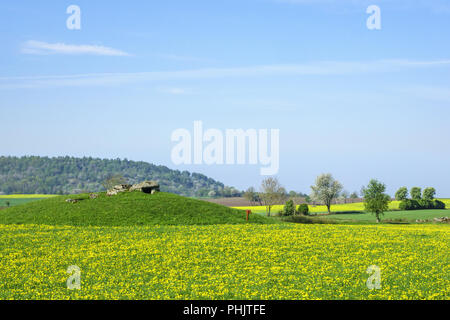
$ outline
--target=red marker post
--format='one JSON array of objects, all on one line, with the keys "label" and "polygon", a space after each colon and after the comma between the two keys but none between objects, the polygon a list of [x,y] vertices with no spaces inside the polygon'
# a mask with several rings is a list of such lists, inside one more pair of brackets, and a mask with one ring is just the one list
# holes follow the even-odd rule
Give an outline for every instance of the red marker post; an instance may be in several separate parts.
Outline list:
[{"label": "red marker post", "polygon": [[246,213],[246,221],[249,221],[249,215],[252,213],[251,210],[247,210]]}]

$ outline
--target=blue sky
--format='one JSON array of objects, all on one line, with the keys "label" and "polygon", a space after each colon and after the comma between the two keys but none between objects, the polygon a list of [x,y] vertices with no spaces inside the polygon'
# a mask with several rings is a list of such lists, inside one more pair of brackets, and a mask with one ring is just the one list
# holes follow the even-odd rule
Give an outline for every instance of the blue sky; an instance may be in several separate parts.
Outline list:
[{"label": "blue sky", "polygon": [[[192,129],[194,120],[201,120],[206,128],[229,129],[280,129],[280,181],[289,189],[306,192],[318,174],[331,171],[349,191],[359,190],[373,177],[385,182],[391,194],[400,186],[435,186],[440,196],[450,197],[450,131],[448,127],[450,112],[450,2],[443,0],[334,0],[122,1],[1,1],[0,6],[0,35],[2,43],[0,54],[0,155],[67,155],[142,160],[176,169],[200,172],[241,189],[260,184],[259,166],[211,166],[201,165],[175,166],[171,161],[171,133],[178,128]],[[368,30],[366,8],[374,3],[381,8],[382,30]],[[68,30],[66,8],[73,3],[81,8],[81,30]]]}]

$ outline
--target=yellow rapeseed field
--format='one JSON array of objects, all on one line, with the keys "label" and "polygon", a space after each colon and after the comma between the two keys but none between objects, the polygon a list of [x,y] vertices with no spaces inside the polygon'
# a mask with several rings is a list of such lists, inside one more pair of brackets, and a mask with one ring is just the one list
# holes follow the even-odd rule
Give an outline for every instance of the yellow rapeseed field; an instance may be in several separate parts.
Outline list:
[{"label": "yellow rapeseed field", "polygon": [[[449,299],[449,257],[450,229],[445,225],[378,225],[306,225],[278,224],[274,225],[234,225],[142,227],[59,227],[28,225],[0,226],[0,299]],[[81,289],[71,291],[66,288],[67,268],[76,264],[81,270]],[[381,290],[369,290],[365,283],[369,276],[365,271],[373,264],[381,269]]]},{"label": "yellow rapeseed field", "polygon": [[15,194],[13,195],[0,195],[0,199],[38,199],[55,197],[57,195],[53,195],[35,194],[26,194],[28,195],[20,194]]}]

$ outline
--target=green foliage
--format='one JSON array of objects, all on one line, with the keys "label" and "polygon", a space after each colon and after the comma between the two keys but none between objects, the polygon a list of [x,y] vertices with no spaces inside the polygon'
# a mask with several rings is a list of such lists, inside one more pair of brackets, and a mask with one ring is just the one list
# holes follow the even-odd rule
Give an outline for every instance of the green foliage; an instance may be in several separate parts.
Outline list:
[{"label": "green foliage", "polygon": [[435,188],[429,187],[430,188],[426,188],[423,192],[423,199],[428,200],[434,200],[436,193],[436,192]]},{"label": "green foliage", "polygon": [[[183,197],[173,194],[161,192],[153,195],[145,194],[141,192],[125,192],[108,198],[104,193],[100,193],[98,199],[90,199],[88,193],[74,196],[61,196],[33,202],[3,210],[0,216],[0,224],[36,224],[82,226],[123,226],[146,225],[199,225],[222,224],[237,224],[246,223],[246,215],[245,211],[230,208],[209,202]],[[250,223],[270,223],[272,220],[256,214],[250,217]],[[79,199],[78,203],[67,203],[65,199]]]},{"label": "green foliage", "polygon": [[357,192],[356,191],[350,194],[350,199],[358,199],[359,197]]},{"label": "green foliage", "polygon": [[400,210],[416,210],[420,209],[420,207],[418,201],[418,200],[405,199],[400,202],[399,207]]},{"label": "green foliage", "polygon": [[446,208],[445,203],[439,200],[425,200],[427,199],[413,200],[407,199],[402,201],[399,205],[400,210],[404,210],[408,211],[413,210],[422,210],[433,209],[437,209],[441,210]]},{"label": "green foliage", "polygon": [[402,187],[396,192],[395,197],[395,199],[398,201],[402,201],[407,199],[408,197],[408,191],[407,187]]},{"label": "green foliage", "polygon": [[321,174],[316,178],[315,185],[311,186],[312,192],[311,198],[317,201],[324,203],[327,207],[329,213],[331,213],[331,206],[333,199],[337,198],[341,192],[343,188],[342,184],[339,181],[335,180],[331,174]]},{"label": "green foliage", "polygon": [[363,195],[364,199],[365,210],[372,213],[376,215],[377,222],[381,222],[380,215],[384,214],[385,211],[388,211],[389,208],[389,204],[391,200],[389,196],[385,192],[387,187],[382,183],[374,179],[370,181],[368,186],[362,190]]},{"label": "green foliage", "polygon": [[305,216],[309,215],[309,206],[306,204],[300,204],[298,208],[297,212],[299,215],[303,215]]},{"label": "green foliage", "polygon": [[283,214],[285,216],[293,216],[295,213],[295,206],[293,200],[288,200],[290,201],[287,201],[284,207]]},{"label": "green foliage", "polygon": [[260,196],[253,187],[250,187],[244,192],[243,197],[249,201],[252,205],[262,205],[262,202]]},{"label": "green foliage", "polygon": [[434,208],[432,209],[440,209],[438,210],[446,209],[446,204],[443,202],[439,200],[435,199],[434,201],[433,199],[433,206]]},{"label": "green foliage", "polygon": [[144,162],[139,162],[117,159],[113,160],[89,158],[60,157],[56,158],[40,157],[2,157],[0,159],[0,193],[11,194],[73,194],[87,192],[97,192],[104,191],[103,182],[114,175],[120,175],[131,184],[137,183],[147,180],[154,180],[160,183],[162,191],[188,196],[207,196],[210,191],[215,191],[217,196],[231,197],[240,195],[239,191],[234,188],[225,186],[221,183],[198,173],[192,173],[185,171],[172,170],[164,166],[158,166]]},{"label": "green foliage", "polygon": [[413,187],[411,190],[411,196],[412,200],[418,200],[422,199],[422,192],[421,188],[417,187]]},{"label": "green foliage", "polygon": [[334,220],[329,219],[315,218],[308,217],[306,216],[299,215],[295,216],[292,216],[281,219],[285,222],[297,223],[302,224],[335,224]]}]

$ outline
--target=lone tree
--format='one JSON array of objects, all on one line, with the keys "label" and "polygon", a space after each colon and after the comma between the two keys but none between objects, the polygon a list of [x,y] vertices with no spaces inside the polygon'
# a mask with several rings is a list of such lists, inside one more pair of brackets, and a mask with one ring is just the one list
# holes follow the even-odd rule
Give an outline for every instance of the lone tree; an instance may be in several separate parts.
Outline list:
[{"label": "lone tree", "polygon": [[407,187],[402,187],[396,192],[395,197],[395,199],[398,201],[406,200],[408,197],[408,191]]},{"label": "lone tree", "polygon": [[363,195],[364,199],[365,211],[375,214],[377,220],[377,224],[381,222],[381,215],[385,215],[383,213],[389,209],[389,204],[391,200],[390,196],[385,193],[386,189],[386,185],[374,179],[369,182],[367,187],[362,190]]},{"label": "lone tree", "polygon": [[311,186],[312,191],[311,198],[317,201],[323,202],[327,207],[329,215],[331,212],[331,206],[333,199],[338,197],[343,188],[342,184],[339,181],[335,180],[331,174],[320,174],[317,178],[314,186]]},{"label": "lone tree", "polygon": [[436,193],[436,192],[435,188],[430,187],[425,189],[424,188],[423,195],[423,199],[428,200],[434,200]]},{"label": "lone tree", "polygon": [[422,192],[421,188],[417,187],[413,187],[411,190],[411,198],[414,200],[421,200],[422,198]]},{"label": "lone tree", "polygon": [[266,209],[267,216],[270,216],[272,207],[277,204],[282,203],[286,196],[286,191],[280,184],[277,178],[267,178],[262,181],[261,188],[261,193],[260,195]]}]

